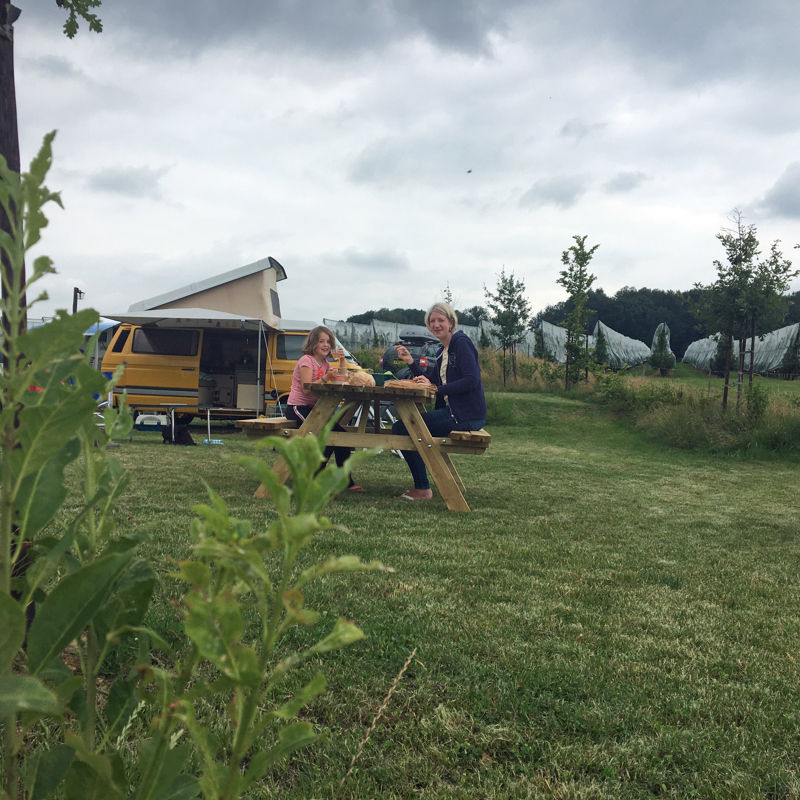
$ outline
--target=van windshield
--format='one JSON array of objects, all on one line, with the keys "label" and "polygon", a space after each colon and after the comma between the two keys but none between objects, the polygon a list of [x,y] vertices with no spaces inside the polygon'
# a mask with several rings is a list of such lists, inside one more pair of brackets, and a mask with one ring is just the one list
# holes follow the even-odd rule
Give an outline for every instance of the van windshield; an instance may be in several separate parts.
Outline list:
[{"label": "van windshield", "polygon": [[140,353],[179,356],[193,356],[197,355],[199,343],[199,331],[193,330],[146,328],[140,328],[135,331],[132,348],[132,353]]}]

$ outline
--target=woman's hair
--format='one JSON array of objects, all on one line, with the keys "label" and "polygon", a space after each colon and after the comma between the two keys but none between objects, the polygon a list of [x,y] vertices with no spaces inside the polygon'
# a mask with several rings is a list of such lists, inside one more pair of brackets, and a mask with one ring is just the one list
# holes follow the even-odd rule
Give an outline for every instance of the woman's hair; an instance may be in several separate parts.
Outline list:
[{"label": "woman's hair", "polygon": [[319,342],[321,334],[327,334],[331,345],[331,353],[336,348],[336,338],[332,331],[327,326],[318,326],[311,330],[303,345],[302,350],[303,354],[309,355],[313,355],[314,350]]},{"label": "woman's hair", "polygon": [[447,318],[451,323],[451,331],[455,331],[458,323],[456,314],[452,307],[447,302],[438,302],[429,308],[425,315],[424,321],[427,328],[429,328],[429,320],[432,313],[437,312]]}]

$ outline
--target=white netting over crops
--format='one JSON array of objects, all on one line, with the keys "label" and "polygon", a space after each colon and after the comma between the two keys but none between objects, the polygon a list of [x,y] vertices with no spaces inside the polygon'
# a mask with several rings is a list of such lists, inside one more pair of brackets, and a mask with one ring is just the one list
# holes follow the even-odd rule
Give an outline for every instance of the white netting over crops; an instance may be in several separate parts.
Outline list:
[{"label": "white netting over crops", "polygon": [[[324,319],[323,324],[331,329],[339,340],[351,351],[357,351],[362,348],[367,349],[373,346],[386,348],[400,340],[402,334],[410,332],[430,335],[429,331],[423,326],[389,322],[376,319],[369,323],[364,324]],[[477,346],[480,340],[481,328],[475,326],[459,325],[459,330],[463,331]],[[494,341],[488,323],[482,323],[482,327],[492,341]]]},{"label": "white netting over crops", "polygon": [[[345,347],[354,352],[374,346],[385,348],[400,340],[402,333],[429,333],[425,327],[377,320],[364,324],[324,319],[323,324],[330,328]],[[609,367],[618,368],[626,364],[632,366],[643,363],[650,356],[650,348],[642,342],[625,336],[598,322],[593,334],[589,338],[589,348],[594,347],[598,326],[602,326],[609,356]],[[545,346],[559,363],[566,361],[566,329],[542,320],[541,327]],[[483,332],[495,348],[499,348],[499,341],[492,332],[491,323],[482,321],[480,327],[463,325],[458,326],[477,346]],[[531,356],[535,346],[535,331],[527,331],[524,338],[517,346],[518,352]]]},{"label": "white netting over crops", "polygon": [[599,320],[595,326],[592,337],[590,337],[590,347],[593,347],[599,330],[602,329],[606,343],[606,347],[608,354],[608,365],[613,369],[619,369],[625,365],[634,366],[644,363],[650,356],[652,350],[643,342],[625,336],[610,328]]},{"label": "white netting over crops", "polygon": [[670,345],[670,329],[666,323],[660,323],[655,330],[651,347],[651,351],[655,351],[658,341],[659,336],[663,330],[666,334],[666,340],[667,350],[675,359],[675,356]]},{"label": "white netting over crops", "polygon": [[[762,340],[756,337],[754,351],[754,372],[766,373],[778,370],[788,350],[795,346],[800,332],[800,322],[767,333]],[[717,349],[717,336],[711,336],[691,343],[685,353],[682,361],[700,370],[707,371]],[[739,352],[738,341],[733,342],[732,369],[736,369]],[[745,355],[745,368],[749,370],[750,357]],[[748,339],[744,350],[748,351],[750,340]]]}]

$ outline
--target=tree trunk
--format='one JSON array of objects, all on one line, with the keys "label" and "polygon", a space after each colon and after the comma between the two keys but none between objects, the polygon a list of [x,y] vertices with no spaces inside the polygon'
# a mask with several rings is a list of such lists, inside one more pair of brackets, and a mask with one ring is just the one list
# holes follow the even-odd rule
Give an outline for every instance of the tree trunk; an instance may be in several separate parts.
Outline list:
[{"label": "tree trunk", "polygon": [[729,333],[728,339],[726,359],[724,375],[724,384],[722,404],[723,413],[727,408],[728,395],[729,387],[729,381],[732,352],[733,335]]},{"label": "tree trunk", "polygon": [[569,328],[567,332],[566,343],[566,353],[565,376],[565,391],[568,391],[570,386],[570,353],[571,337]]},{"label": "tree trunk", "polygon": [[589,366],[589,345],[588,338],[589,340],[588,328],[585,334],[585,381],[588,382]]},{"label": "tree trunk", "polygon": [[752,386],[754,370],[754,358],[755,336],[755,317],[752,318],[751,325],[751,338],[750,355],[749,378],[749,384],[751,388]]},{"label": "tree trunk", "polygon": [[736,411],[737,417],[740,416],[741,410],[741,403],[743,384],[744,371],[745,353],[745,338],[741,338],[739,341],[739,358],[738,373],[737,394]]},{"label": "tree trunk", "polygon": [[503,385],[505,388],[506,384],[506,348],[504,344],[503,349]]}]

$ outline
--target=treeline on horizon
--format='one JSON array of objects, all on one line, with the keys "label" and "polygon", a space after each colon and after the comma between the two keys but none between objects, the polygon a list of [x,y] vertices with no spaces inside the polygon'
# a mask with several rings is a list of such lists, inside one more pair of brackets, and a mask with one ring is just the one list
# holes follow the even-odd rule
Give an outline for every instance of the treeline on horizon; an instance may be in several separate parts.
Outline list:
[{"label": "treeline on horizon", "polygon": [[[698,306],[702,290],[679,291],[629,287],[624,287],[610,297],[602,288],[588,291],[588,306],[591,310],[589,329],[593,328],[598,319],[612,329],[630,338],[639,340],[650,346],[657,326],[664,321],[670,329],[670,345],[677,358],[681,359],[690,343],[717,332],[703,329],[694,310]],[[347,317],[348,322],[367,324],[375,319],[402,324],[423,325],[425,311],[420,309],[384,308]],[[567,300],[549,306],[530,318],[532,328],[542,319],[556,325],[564,322],[572,309],[572,300]],[[481,319],[489,320],[489,312],[481,305],[462,310],[456,309],[460,324],[477,326]],[[783,326],[800,322],[800,291],[787,295],[787,310]]]}]

